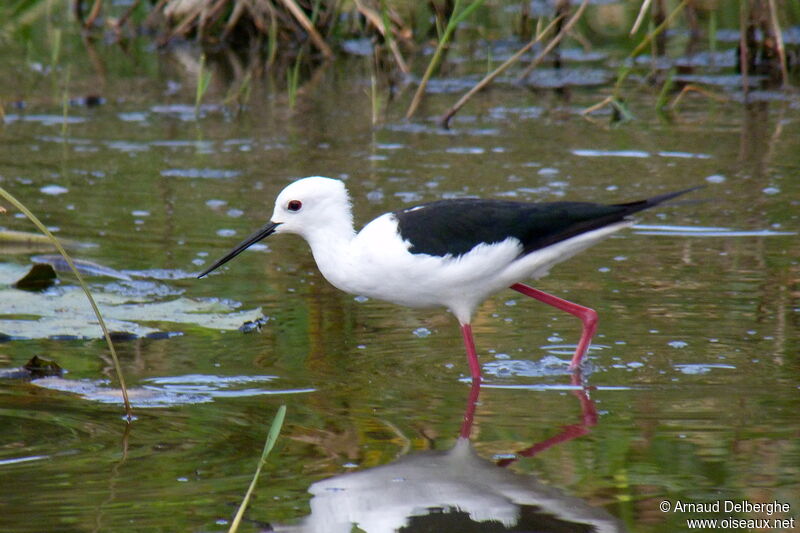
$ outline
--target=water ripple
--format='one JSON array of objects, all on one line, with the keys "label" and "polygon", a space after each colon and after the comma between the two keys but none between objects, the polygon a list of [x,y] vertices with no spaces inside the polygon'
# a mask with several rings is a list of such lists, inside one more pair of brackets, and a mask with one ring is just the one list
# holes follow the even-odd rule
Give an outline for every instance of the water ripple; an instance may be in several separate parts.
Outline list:
[{"label": "water ripple", "polygon": [[[245,376],[229,376],[190,374],[188,375],[157,377],[146,379],[142,387],[128,388],[128,394],[132,405],[141,408],[154,408],[190,404],[208,403],[217,398],[230,397],[246,397],[263,395],[296,394],[314,392],[313,388],[284,389],[276,388],[269,388],[265,385],[274,382],[279,377],[267,375]],[[121,403],[121,390],[112,386],[108,380],[73,380],[56,377],[47,377],[31,382],[41,387],[79,395],[85,399],[102,403]]]},{"label": "water ripple", "polygon": [[647,235],[676,236],[701,237],[756,237],[779,236],[789,236],[796,235],[796,232],[785,232],[770,230],[737,230],[721,227],[682,226],[664,225],[647,225],[637,224],[632,227],[638,235]]}]

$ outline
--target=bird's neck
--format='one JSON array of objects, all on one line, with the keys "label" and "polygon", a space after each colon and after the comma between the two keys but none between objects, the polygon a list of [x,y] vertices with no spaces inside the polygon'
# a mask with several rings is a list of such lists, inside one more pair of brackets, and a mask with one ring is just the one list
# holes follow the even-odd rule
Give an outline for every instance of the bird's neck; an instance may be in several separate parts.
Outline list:
[{"label": "bird's neck", "polygon": [[346,281],[350,273],[352,255],[349,250],[356,234],[354,229],[352,216],[348,211],[345,215],[330,221],[330,223],[304,236],[310,247],[316,263],[323,276],[335,286],[346,291]]}]

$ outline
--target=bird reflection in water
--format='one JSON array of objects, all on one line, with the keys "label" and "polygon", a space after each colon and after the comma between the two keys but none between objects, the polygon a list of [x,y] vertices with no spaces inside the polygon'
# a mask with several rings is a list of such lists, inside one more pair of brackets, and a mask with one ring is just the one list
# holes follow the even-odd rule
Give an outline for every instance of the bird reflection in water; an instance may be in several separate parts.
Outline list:
[{"label": "bird reflection in water", "polygon": [[493,462],[480,457],[473,448],[470,439],[480,388],[480,381],[473,379],[459,437],[454,446],[446,451],[428,451],[407,455],[389,464],[336,476],[313,484],[309,487],[311,513],[294,526],[276,526],[271,530],[289,533],[349,533],[362,530],[367,533],[456,532],[587,532],[608,533],[626,531],[620,521],[604,510],[538,481],[535,477],[503,468],[524,457],[530,457],[549,448],[587,434],[598,421],[597,411],[589,394],[590,388],[582,385],[580,375],[572,374],[573,393],[581,404],[581,417],[577,423],[563,427],[557,435],[516,452],[513,457]]}]

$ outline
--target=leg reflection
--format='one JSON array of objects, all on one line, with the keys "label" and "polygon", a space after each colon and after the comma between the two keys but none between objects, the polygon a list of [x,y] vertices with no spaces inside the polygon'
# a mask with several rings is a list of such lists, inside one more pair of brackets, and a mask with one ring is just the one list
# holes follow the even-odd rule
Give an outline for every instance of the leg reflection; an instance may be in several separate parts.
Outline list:
[{"label": "leg reflection", "polygon": [[[579,401],[581,408],[581,417],[578,423],[563,426],[561,431],[552,437],[534,444],[527,448],[516,452],[516,457],[501,460],[496,463],[500,466],[507,466],[522,457],[531,457],[554,446],[588,434],[598,421],[597,409],[589,394],[592,388],[583,384],[579,369],[571,374],[571,384],[577,388],[571,392]],[[463,439],[469,439],[470,437],[481,388],[481,379],[472,379],[470,389],[459,435]]]}]

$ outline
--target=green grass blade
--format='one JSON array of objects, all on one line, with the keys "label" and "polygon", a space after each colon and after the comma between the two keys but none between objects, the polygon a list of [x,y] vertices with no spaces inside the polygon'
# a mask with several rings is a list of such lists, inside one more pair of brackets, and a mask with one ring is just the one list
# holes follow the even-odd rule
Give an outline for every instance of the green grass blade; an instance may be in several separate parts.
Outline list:
[{"label": "green grass blade", "polygon": [[300,68],[303,56],[302,50],[298,55],[293,65],[286,71],[287,79],[288,101],[289,110],[293,110],[295,106],[298,94],[300,83]]},{"label": "green grass blade", "polygon": [[26,12],[30,10],[40,4],[40,0],[19,0],[15,3],[12,3],[9,17],[13,23],[13,18],[19,17]]},{"label": "green grass blade", "polygon": [[278,51],[278,29],[277,20],[275,14],[271,12],[270,15],[270,26],[268,32],[268,43],[267,66],[271,67],[275,62]]},{"label": "green grass blade", "polygon": [[483,4],[485,0],[476,0],[459,13],[460,0],[456,0],[453,10],[453,14],[449,20],[447,25],[430,62],[425,72],[415,93],[406,115],[406,119],[412,118],[416,111],[424,94],[427,84],[440,62],[446,47],[452,35],[459,24],[468,17],[479,7]]},{"label": "green grass blade", "polygon": [[716,53],[717,49],[717,16],[716,11],[712,10],[708,12],[708,46],[709,50],[712,54]]},{"label": "green grass blade", "polygon": [[674,77],[677,71],[675,67],[672,67],[669,71],[657,98],[656,109],[660,111],[664,110],[668,104],[669,96],[674,86]]},{"label": "green grass blade", "polygon": [[64,81],[64,86],[62,92],[62,118],[61,135],[64,140],[66,140],[68,131],[69,105],[69,90],[71,71],[69,65],[66,69]]},{"label": "green grass blade", "polygon": [[199,116],[200,106],[210,83],[212,76],[206,65],[206,55],[201,55],[196,89],[195,102],[195,116]]},{"label": "green grass blade", "polygon": [[274,418],[264,445],[261,457],[249,487],[240,505],[227,533],[235,533],[238,529],[247,506],[254,490],[262,468],[277,439],[283,424],[286,412],[286,406],[281,404]]},{"label": "green grass blade", "polygon": [[0,195],[13,205],[29,219],[30,219],[41,232],[47,236],[64,258],[77,279],[87,298],[100,325],[109,348],[118,378],[128,420],[131,421],[133,417],[126,387],[120,364],[107,327],[103,319],[99,309],[80,273],[76,268],[71,258],[58,240],[30,210],[2,187],[0,187]]},{"label": "green grass blade", "polygon": [[384,39],[387,46],[390,51],[396,46],[393,35],[392,30],[391,21],[389,15],[388,8],[386,4],[386,0],[380,0],[379,4],[381,20],[383,24],[384,30]]},{"label": "green grass blade", "polygon": [[62,30],[59,28],[57,28],[52,31],[50,65],[53,69],[57,65],[61,54],[62,38]]},{"label": "green grass blade", "polygon": [[688,3],[688,0],[682,0],[659,26],[646,35],[644,39],[635,48],[628,56],[629,63],[623,63],[619,70],[617,79],[613,89],[613,97],[619,99],[622,86],[627,77],[633,69],[633,60],[645,51],[647,47],[653,40],[657,36],[666,30],[672,22]]},{"label": "green grass blade", "polygon": [[[439,122],[444,128],[448,128],[450,119],[460,110],[473,95],[484,88],[513,64],[518,60],[537,43],[541,41],[550,31],[563,16],[559,16],[552,21],[544,30],[538,32],[534,38],[498,67],[487,75],[477,84],[458,100],[441,118]],[[537,62],[541,61],[549,52],[546,50],[539,54],[532,64],[535,66]],[[584,3],[572,20],[576,20],[580,15],[580,10],[586,5],[586,0]],[[552,40],[548,48],[553,44]],[[566,33],[562,28],[562,33]]]}]

